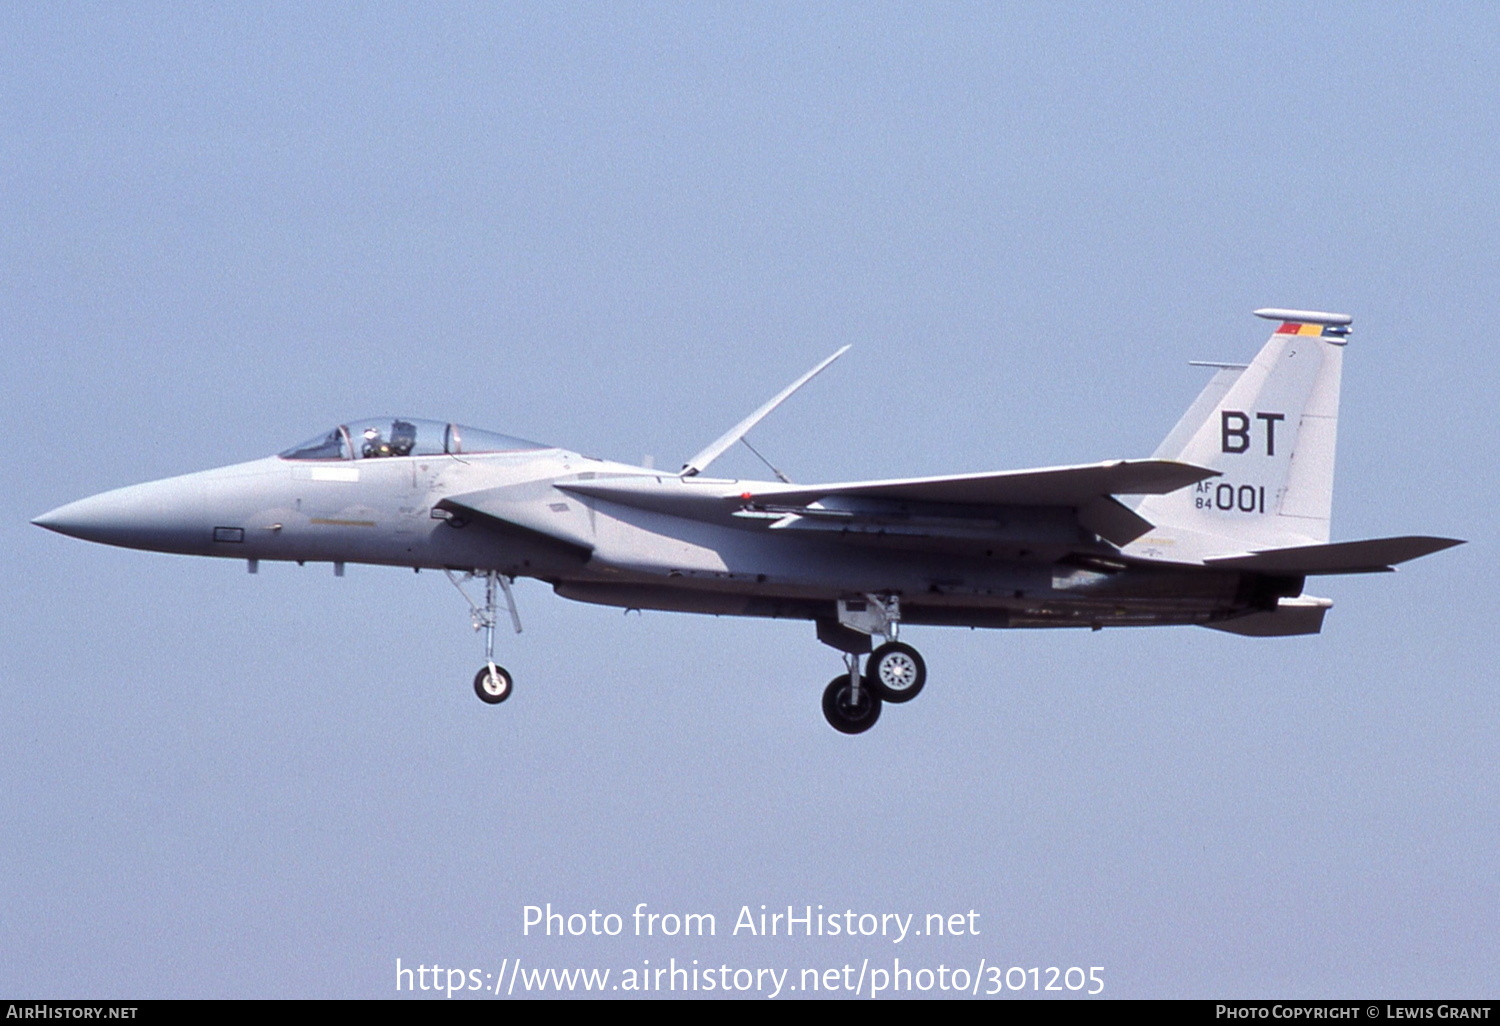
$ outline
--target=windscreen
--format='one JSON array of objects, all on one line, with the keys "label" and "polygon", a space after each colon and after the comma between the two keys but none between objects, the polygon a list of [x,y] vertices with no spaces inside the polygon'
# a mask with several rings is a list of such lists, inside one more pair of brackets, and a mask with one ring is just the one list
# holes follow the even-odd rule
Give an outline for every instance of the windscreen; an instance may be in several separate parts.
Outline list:
[{"label": "windscreen", "polygon": [[324,435],[320,435],[280,453],[281,458],[300,460],[346,460],[351,458],[346,434],[344,427],[336,427]]}]

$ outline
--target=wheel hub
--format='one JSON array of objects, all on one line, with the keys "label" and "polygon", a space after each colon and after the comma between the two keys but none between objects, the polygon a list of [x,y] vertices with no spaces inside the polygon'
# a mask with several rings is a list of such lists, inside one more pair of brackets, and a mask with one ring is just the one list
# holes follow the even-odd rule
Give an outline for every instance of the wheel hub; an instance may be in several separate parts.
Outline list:
[{"label": "wheel hub", "polygon": [[879,667],[879,675],[882,683],[891,690],[898,691],[906,690],[914,684],[916,677],[916,665],[905,653],[895,653],[882,661]]}]

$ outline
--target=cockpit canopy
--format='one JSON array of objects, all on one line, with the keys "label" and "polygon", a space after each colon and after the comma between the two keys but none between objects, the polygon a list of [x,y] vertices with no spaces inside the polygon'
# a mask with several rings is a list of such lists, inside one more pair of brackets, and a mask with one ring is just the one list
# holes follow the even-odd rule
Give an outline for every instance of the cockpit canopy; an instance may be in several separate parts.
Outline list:
[{"label": "cockpit canopy", "polygon": [[408,456],[427,456],[541,450],[548,446],[518,438],[456,424],[411,418],[387,417],[363,420],[340,426],[280,453],[280,458],[292,460],[342,460]]}]

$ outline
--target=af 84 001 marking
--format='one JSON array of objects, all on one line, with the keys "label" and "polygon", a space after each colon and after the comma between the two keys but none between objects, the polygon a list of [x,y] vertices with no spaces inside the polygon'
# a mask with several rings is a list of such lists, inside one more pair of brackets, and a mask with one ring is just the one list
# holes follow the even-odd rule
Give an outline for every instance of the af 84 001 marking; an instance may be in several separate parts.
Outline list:
[{"label": "af 84 001 marking", "polygon": [[1266,510],[1265,486],[1242,485],[1236,486],[1230,482],[1201,482],[1195,486],[1195,509],[1216,509],[1220,511],[1264,514]]}]

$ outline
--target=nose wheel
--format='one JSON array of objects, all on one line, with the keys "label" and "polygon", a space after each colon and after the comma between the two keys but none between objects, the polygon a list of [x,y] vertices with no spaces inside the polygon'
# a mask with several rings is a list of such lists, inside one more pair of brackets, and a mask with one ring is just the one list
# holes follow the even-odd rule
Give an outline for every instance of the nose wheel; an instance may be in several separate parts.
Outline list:
[{"label": "nose wheel", "polygon": [[478,697],[488,704],[498,704],[504,702],[513,691],[513,679],[506,669],[489,662],[477,672],[474,681],[474,688]]}]

